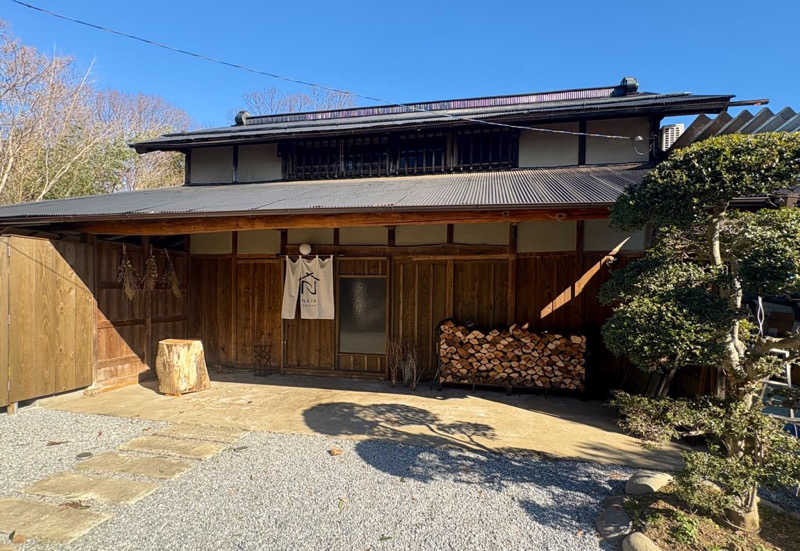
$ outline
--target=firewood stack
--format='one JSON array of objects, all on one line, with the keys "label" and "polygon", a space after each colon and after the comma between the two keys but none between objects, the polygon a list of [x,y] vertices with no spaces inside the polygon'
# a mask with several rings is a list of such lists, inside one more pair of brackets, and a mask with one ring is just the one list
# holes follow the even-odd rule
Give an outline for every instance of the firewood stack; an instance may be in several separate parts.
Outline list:
[{"label": "firewood stack", "polygon": [[439,382],[487,385],[497,385],[507,387],[532,387],[582,391],[584,387],[585,367],[586,337],[577,335],[567,336],[557,334],[529,332],[527,323],[521,326],[513,325],[507,329],[485,332],[459,325],[451,321],[444,321],[440,327],[441,333],[439,347],[440,363]]}]

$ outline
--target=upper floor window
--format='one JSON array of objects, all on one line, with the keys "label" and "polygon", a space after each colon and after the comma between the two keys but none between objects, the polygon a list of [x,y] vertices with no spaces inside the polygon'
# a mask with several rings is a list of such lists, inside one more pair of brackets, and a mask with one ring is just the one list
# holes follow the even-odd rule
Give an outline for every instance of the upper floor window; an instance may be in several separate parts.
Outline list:
[{"label": "upper floor window", "polygon": [[481,170],[516,167],[518,163],[518,132],[501,129],[486,129],[411,133],[375,136],[300,140],[281,144],[279,151],[282,158],[284,177],[291,180],[403,175],[440,173],[459,170]]}]

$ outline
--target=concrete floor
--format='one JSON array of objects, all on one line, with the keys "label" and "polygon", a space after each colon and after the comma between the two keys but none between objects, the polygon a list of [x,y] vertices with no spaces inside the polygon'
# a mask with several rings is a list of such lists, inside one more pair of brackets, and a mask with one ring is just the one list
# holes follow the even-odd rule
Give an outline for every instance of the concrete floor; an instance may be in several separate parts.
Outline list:
[{"label": "concrete floor", "polygon": [[457,446],[486,451],[509,452],[535,452],[556,458],[569,458],[646,468],[673,469],[679,462],[678,447],[667,447],[656,451],[644,449],[639,441],[621,433],[615,424],[615,412],[598,402],[574,398],[524,394],[507,395],[497,391],[472,391],[450,388],[437,391],[424,384],[414,393],[387,383],[303,376],[279,376],[258,377],[242,372],[213,373],[211,390],[175,397],[157,394],[153,381],[91,396],[72,394],[48,398],[39,402],[44,407],[65,411],[239,428],[250,431],[319,434],[356,439],[380,439],[427,446]]}]

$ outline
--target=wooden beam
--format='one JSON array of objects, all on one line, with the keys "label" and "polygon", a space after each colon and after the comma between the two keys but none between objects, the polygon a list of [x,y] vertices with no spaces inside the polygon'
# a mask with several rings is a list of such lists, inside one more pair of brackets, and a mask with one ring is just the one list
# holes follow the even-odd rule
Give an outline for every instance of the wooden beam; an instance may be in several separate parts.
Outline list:
[{"label": "wooden beam", "polygon": [[70,225],[77,231],[94,234],[129,235],[172,235],[245,230],[299,228],[303,227],[324,228],[334,228],[344,226],[366,226],[469,223],[518,222],[533,220],[568,220],[608,218],[609,207],[597,207],[554,209],[473,210],[406,212],[378,212],[327,214],[216,216],[184,218],[127,220],[87,222]]}]

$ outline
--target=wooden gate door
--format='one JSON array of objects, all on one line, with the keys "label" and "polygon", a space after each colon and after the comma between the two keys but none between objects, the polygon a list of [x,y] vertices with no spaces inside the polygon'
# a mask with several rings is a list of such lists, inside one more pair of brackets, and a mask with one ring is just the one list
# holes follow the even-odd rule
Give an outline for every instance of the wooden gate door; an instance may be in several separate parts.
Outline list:
[{"label": "wooden gate door", "polygon": [[9,357],[8,334],[9,321],[8,302],[8,280],[9,276],[8,269],[9,250],[7,237],[0,237],[0,407],[5,406],[9,403],[9,376],[8,363]]},{"label": "wooden gate door", "polygon": [[1,293],[6,293],[6,301],[0,301],[0,309],[7,308],[6,331],[0,334],[7,370],[6,387],[8,391],[7,402],[11,403],[88,386],[92,383],[95,303],[90,289],[79,273],[87,277],[89,261],[81,244],[59,244],[58,249],[51,241],[44,239],[10,236],[4,238],[5,265],[0,264]]},{"label": "wooden gate door", "polygon": [[235,329],[236,353],[236,363],[243,366],[253,366],[258,362],[255,353],[255,346],[268,346],[272,368],[276,370],[280,367],[281,347],[281,310],[283,286],[282,281],[282,261],[278,259],[262,260],[258,259],[237,261],[236,296],[236,325]]}]

